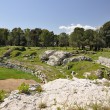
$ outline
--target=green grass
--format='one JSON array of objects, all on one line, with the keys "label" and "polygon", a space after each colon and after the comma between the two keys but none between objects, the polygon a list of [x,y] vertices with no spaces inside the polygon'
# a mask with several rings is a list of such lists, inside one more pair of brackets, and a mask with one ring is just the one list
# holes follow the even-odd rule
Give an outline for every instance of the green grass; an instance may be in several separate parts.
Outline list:
[{"label": "green grass", "polygon": [[95,54],[87,55],[89,56],[94,60],[98,60],[99,55],[100,56],[110,58],[110,52],[104,52],[106,51],[102,52],[98,52]]},{"label": "green grass", "polygon": [[32,79],[38,82],[40,82],[40,80],[36,77],[28,73],[27,73],[13,69],[4,68],[0,67],[0,80],[8,79],[12,78],[15,79]]},{"label": "green grass", "polygon": [[[64,76],[56,67],[50,66],[45,63],[42,63],[40,59],[40,56],[47,50],[54,49],[51,47],[46,48],[48,49],[45,48],[41,49],[38,47],[30,47],[30,50],[28,47],[24,47],[26,48],[26,51],[19,51],[22,53],[18,56],[14,57],[17,51],[16,50],[11,53],[11,55],[10,59],[13,61],[18,61],[22,62],[26,65],[28,65],[26,66],[32,69],[36,68],[34,67],[35,65],[40,66],[38,69],[40,69],[40,67],[42,68],[43,66],[43,68],[42,72],[46,74],[47,78],[48,82],[49,81],[59,78],[65,78],[65,74]],[[35,58],[25,57],[23,56],[28,55],[29,55],[35,52],[36,53]],[[33,63],[32,61],[33,59]]]},{"label": "green grass", "polygon": [[[43,63],[40,61],[40,57],[43,53],[44,52],[47,50],[60,50],[65,51],[72,52],[76,51],[75,48],[69,47],[67,49],[64,47],[49,47],[45,48],[35,47],[29,47],[31,48],[25,47],[26,49],[26,51],[15,50],[12,52],[11,53],[9,60],[13,62],[13,61],[15,62],[19,61],[17,62],[22,62],[25,66],[31,68],[29,69],[34,69],[36,65],[37,66],[39,67],[36,67],[40,70],[42,70],[42,74],[43,73],[47,76],[47,80],[49,81],[59,78],[64,78],[68,75],[71,79],[71,71],[76,71],[74,72],[78,73],[77,77],[83,78],[83,73],[86,72],[96,71],[96,70],[101,68],[102,66],[98,64],[93,64],[93,62],[86,62],[88,61],[81,62],[83,61],[79,62],[74,62],[73,64],[73,62],[69,65],[74,65],[68,70],[63,67],[65,66],[55,66],[57,67],[50,66],[45,63]],[[85,55],[90,57],[94,60],[97,60],[99,56],[101,56],[105,57],[110,58],[110,49],[105,49],[104,50],[102,53],[101,51],[95,53],[97,54],[83,54],[81,53],[76,55]],[[14,48],[18,46],[8,46],[10,47],[6,46],[8,47],[0,47],[0,54],[2,57],[2,54],[6,52],[8,48]],[[35,56],[35,58],[25,57],[23,56],[28,55],[33,54],[31,53],[36,53]],[[10,75],[6,75],[5,77],[7,76],[7,79]],[[81,50],[77,50],[80,52],[81,52]],[[42,68],[44,69],[40,69],[40,67]],[[25,77],[23,74],[22,77],[23,75],[25,79]],[[5,68],[4,71],[6,71]],[[17,70],[12,70],[15,71]],[[17,75],[19,75],[18,73]],[[33,77],[32,75],[31,77]],[[93,77],[94,79],[94,76]]]},{"label": "green grass", "polygon": [[74,71],[79,74],[76,75],[76,77],[80,78],[84,78],[83,74],[86,72],[90,72],[93,73],[91,77],[89,78],[91,79],[95,79],[96,78],[94,74],[94,70],[95,72],[96,70],[102,68],[100,67],[105,67],[100,65],[101,64],[98,64],[91,62],[85,61],[83,61],[79,62],[72,62],[69,64],[67,65],[70,65],[71,63],[72,67],[72,68],[68,70],[66,68],[65,71],[69,76],[73,70]]},{"label": "green grass", "polygon": [[7,46],[5,47],[0,47],[0,57],[3,56],[4,53],[10,48],[12,48]]}]

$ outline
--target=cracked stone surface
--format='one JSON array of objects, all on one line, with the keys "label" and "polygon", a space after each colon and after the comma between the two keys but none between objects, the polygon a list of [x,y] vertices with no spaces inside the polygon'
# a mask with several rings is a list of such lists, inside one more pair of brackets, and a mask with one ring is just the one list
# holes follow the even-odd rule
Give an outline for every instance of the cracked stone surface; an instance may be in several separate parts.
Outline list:
[{"label": "cracked stone surface", "polygon": [[40,61],[43,61],[47,63],[48,65],[55,66],[65,64],[69,62],[84,61],[92,61],[92,59],[88,57],[84,56],[71,57],[74,55],[72,53],[64,51],[58,51],[52,50],[48,50],[44,52],[40,59],[42,60]]},{"label": "cracked stone surface", "polygon": [[102,57],[100,56],[98,60],[97,59],[97,63],[98,63],[107,67],[110,67],[110,58]]},{"label": "cracked stone surface", "polygon": [[[110,104],[110,88],[109,86],[105,86],[104,83],[110,83],[110,81],[109,81],[105,79],[99,80],[101,79],[90,81],[92,80],[72,78],[74,79],[70,80],[66,79],[59,79],[49,82],[46,84],[42,85],[42,87],[44,91],[41,93],[35,93],[34,95],[18,94],[18,90],[11,92],[10,96],[4,100],[4,102],[0,104],[0,110],[40,110],[39,105],[40,107],[41,103],[45,104],[46,106],[46,108],[41,109],[44,110],[57,110],[58,106],[59,107],[63,110],[65,109],[66,110],[71,106],[79,105],[82,107],[89,107],[89,105],[96,104],[94,103],[100,104],[103,106],[109,106]],[[89,110],[89,108],[87,109]]]}]

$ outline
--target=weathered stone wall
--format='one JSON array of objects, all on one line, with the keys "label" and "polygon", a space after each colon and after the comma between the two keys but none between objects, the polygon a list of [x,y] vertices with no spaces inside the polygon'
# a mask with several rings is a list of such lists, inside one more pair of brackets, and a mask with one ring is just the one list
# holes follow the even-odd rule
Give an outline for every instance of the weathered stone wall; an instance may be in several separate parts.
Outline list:
[{"label": "weathered stone wall", "polygon": [[42,80],[43,83],[46,83],[47,82],[46,77],[46,75],[41,72],[43,71],[39,70],[33,70],[27,67],[22,66],[24,65],[19,65],[11,63],[0,62],[0,66],[3,67],[10,68],[22,71],[28,73],[29,73],[35,76],[36,77],[37,77]]}]

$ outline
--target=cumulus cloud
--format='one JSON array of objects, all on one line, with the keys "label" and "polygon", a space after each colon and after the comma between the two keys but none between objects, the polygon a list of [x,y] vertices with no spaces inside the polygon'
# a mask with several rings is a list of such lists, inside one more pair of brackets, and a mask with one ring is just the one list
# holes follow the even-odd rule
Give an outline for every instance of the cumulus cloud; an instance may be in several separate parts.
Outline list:
[{"label": "cumulus cloud", "polygon": [[88,26],[90,25],[84,25],[78,24],[76,25],[72,24],[69,26],[59,26],[59,30],[60,29],[69,34],[74,31],[75,28],[78,27],[86,29],[84,30],[91,29],[96,30],[96,27]]}]

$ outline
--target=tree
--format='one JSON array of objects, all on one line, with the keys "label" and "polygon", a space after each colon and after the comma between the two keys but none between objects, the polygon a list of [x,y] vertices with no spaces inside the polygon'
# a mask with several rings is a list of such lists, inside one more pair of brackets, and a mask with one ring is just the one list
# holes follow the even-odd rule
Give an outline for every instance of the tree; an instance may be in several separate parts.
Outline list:
[{"label": "tree", "polygon": [[54,41],[53,46],[57,46],[58,48],[59,44],[59,35],[54,35]]},{"label": "tree", "polygon": [[52,32],[47,31],[49,30],[43,29],[41,34],[40,37],[40,41],[41,45],[45,47],[49,46],[53,46],[54,44],[54,33]]},{"label": "tree", "polygon": [[100,32],[100,30],[96,30],[95,32],[94,30],[94,36],[93,43],[95,52],[96,51],[98,51],[105,46],[105,42]]},{"label": "tree", "polygon": [[87,31],[86,29],[84,35],[86,40],[85,41],[86,46],[89,46],[90,48],[90,50],[95,50],[95,51],[99,50],[104,47],[105,43],[105,42],[102,36],[101,37],[101,33],[100,30],[94,30],[96,31],[89,29]]},{"label": "tree", "polygon": [[90,50],[92,50],[94,45],[94,31],[91,29],[87,29],[89,30],[85,30],[84,34],[85,40],[86,47],[87,46],[91,47],[90,48]]},{"label": "tree", "polygon": [[[13,45],[20,46],[21,44],[26,44],[26,42],[24,42],[24,41],[27,41],[23,39],[26,39],[24,38],[24,33],[23,30],[21,28],[14,28],[11,33],[11,31],[10,38],[12,41],[13,42]],[[23,41],[22,41],[23,40]],[[23,42],[24,42],[24,43]]]},{"label": "tree", "polygon": [[31,46],[31,42],[30,33],[30,29],[26,28],[28,29],[24,29],[24,34],[27,44],[25,45],[30,46]]},{"label": "tree", "polygon": [[106,43],[106,47],[110,47],[110,21],[107,22],[100,28],[101,34],[104,39]]},{"label": "tree", "polygon": [[31,45],[32,46],[39,46],[40,35],[42,32],[42,30],[38,28],[34,28],[36,29],[32,29],[30,32]]},{"label": "tree", "polygon": [[84,41],[85,41],[84,34],[84,30],[85,29],[81,28],[78,27],[73,30],[75,31],[70,34],[70,45],[79,47],[80,50],[81,46],[83,50],[84,48],[84,44],[85,46]]},{"label": "tree", "polygon": [[54,35],[53,30],[52,32],[46,29],[43,29],[43,30],[39,28],[32,29],[28,29],[28,28],[23,30],[20,28],[15,28],[11,31],[7,29],[3,28],[0,28],[0,46],[10,45],[13,46],[13,45],[20,46],[42,46],[46,47],[53,46],[60,46],[64,47],[71,46],[75,46],[79,48],[80,49],[85,49],[85,46],[87,46],[91,49],[89,50],[95,50],[95,51],[99,50],[104,47],[110,47],[110,21],[106,22],[100,29],[94,30],[91,29],[85,30],[84,29],[79,27],[75,28],[73,32],[69,35],[65,33],[64,32],[58,35]]},{"label": "tree", "polygon": [[0,45],[7,45],[8,41],[9,30],[8,29],[0,28]]},{"label": "tree", "polygon": [[67,46],[69,45],[69,36],[65,33],[61,33],[59,36],[59,46],[64,47],[65,46],[67,50]]}]

